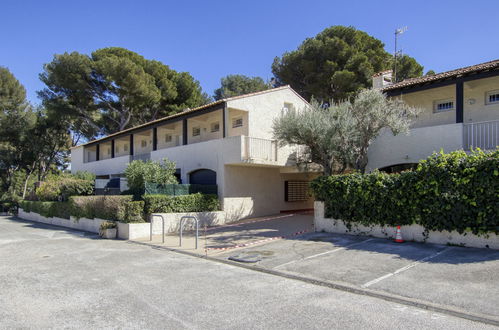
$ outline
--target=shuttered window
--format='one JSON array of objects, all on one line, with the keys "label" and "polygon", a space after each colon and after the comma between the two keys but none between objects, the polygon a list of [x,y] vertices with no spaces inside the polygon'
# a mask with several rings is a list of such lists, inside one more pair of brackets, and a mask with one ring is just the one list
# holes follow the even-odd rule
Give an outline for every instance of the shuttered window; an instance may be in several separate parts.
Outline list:
[{"label": "shuttered window", "polygon": [[285,181],[285,201],[290,202],[302,201],[306,201],[310,199],[309,192],[309,182],[305,181]]}]

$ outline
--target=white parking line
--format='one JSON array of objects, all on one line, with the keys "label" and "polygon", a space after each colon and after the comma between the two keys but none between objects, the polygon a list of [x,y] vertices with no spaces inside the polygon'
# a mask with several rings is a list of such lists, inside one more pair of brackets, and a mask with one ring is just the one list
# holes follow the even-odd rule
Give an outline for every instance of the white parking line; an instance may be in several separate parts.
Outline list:
[{"label": "white parking line", "polygon": [[366,283],[361,286],[362,288],[366,288],[383,280],[395,275],[412,268],[416,266],[421,263],[434,258],[447,251],[451,249],[451,247],[449,247],[434,254],[421,259],[414,262],[395,271],[382,276]]},{"label": "white parking line", "polygon": [[311,259],[320,256],[328,254],[347,249],[348,248],[373,240],[375,238],[371,238],[363,241],[354,243],[343,247],[338,248],[328,251],[313,255],[303,258],[297,260],[293,260],[280,265],[274,267],[274,269],[291,264],[301,261]]}]

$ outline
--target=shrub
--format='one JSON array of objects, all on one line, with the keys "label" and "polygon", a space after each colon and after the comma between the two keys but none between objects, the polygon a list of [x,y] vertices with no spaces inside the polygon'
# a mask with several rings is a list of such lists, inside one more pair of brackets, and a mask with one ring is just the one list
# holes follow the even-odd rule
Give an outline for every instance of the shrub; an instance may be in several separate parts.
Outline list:
[{"label": "shrub", "polygon": [[151,182],[161,184],[166,184],[177,183],[177,179],[174,175],[176,170],[176,166],[174,162],[172,162],[165,158],[162,162],[156,162],[149,160],[145,162],[140,160],[135,160],[130,163],[125,170],[125,174],[128,186],[131,191],[139,191],[143,194],[145,190],[145,182]]},{"label": "shrub", "polygon": [[135,201],[131,202],[128,202],[125,206],[125,217],[123,221],[123,222],[128,223],[136,223],[145,222],[144,219],[144,202],[142,201]]},{"label": "shrub", "polygon": [[365,175],[358,174],[325,176],[316,179],[310,184],[317,199],[325,202],[325,216],[344,220],[348,225],[353,222],[369,225],[400,225],[417,223],[429,230],[455,230],[460,233],[469,230],[476,234],[491,232],[499,233],[499,150],[489,153],[478,150],[468,155],[463,151],[458,151],[448,154],[438,153],[421,162],[415,171],[391,175],[375,172]]},{"label": "shrub", "polygon": [[86,171],[77,171],[76,173],[72,174],[73,177],[77,179],[94,182],[96,178],[96,175],[93,173]]},{"label": "shrub", "polygon": [[109,221],[103,221],[100,226],[100,230],[113,229],[117,227],[117,224],[115,222]]},{"label": "shrub", "polygon": [[72,207],[71,203],[67,202],[54,202],[32,201],[22,201],[19,206],[26,212],[34,212],[46,217],[57,217],[62,218],[69,219],[72,212]]},{"label": "shrub", "polygon": [[203,212],[220,210],[220,204],[217,195],[211,195],[199,193],[195,194],[175,196],[165,195],[145,195],[143,196],[145,204],[145,213],[149,215],[153,213],[170,213],[193,212]]},{"label": "shrub", "polygon": [[124,221],[125,217],[125,208],[127,203],[132,201],[132,196],[114,195],[106,195],[102,196],[74,196],[69,198],[72,206],[72,213],[70,214],[78,218],[96,218],[119,221]]},{"label": "shrub", "polygon": [[78,179],[70,177],[56,177],[41,183],[41,184],[36,191],[36,194],[39,200],[44,201],[54,201],[61,200],[66,201],[71,196],[84,196],[93,194],[94,188],[94,182],[86,180]]}]

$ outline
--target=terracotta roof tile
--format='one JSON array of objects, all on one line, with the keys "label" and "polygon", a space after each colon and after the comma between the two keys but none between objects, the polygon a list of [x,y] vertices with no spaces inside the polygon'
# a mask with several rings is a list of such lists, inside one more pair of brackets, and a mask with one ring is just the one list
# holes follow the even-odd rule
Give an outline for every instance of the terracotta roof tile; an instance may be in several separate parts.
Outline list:
[{"label": "terracotta roof tile", "polygon": [[388,91],[402,88],[420,84],[428,83],[444,79],[449,79],[458,77],[462,75],[476,73],[483,71],[491,70],[499,68],[499,59],[475,65],[461,68],[437,74],[408,79],[402,81],[388,86],[382,89],[384,91]]},{"label": "terracotta roof tile", "polygon": [[215,105],[222,104],[226,102],[239,99],[258,95],[281,90],[285,89],[289,89],[297,95],[306,102],[301,96],[288,85],[283,86],[266,90],[232,97],[226,98],[213,102],[207,104],[202,106],[191,109],[187,109],[181,112],[168,116],[133,127],[111,134],[105,136],[71,148],[71,149],[82,146],[89,145],[102,140],[106,140],[112,137],[124,134],[142,128],[158,123],[165,121],[191,113],[205,109]]}]

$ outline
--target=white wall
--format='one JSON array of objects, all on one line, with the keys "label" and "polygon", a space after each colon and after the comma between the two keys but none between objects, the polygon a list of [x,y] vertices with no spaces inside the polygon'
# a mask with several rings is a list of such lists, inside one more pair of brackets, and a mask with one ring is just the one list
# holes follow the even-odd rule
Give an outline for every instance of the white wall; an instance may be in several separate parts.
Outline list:
[{"label": "white wall", "polygon": [[270,139],[273,139],[272,127],[273,119],[280,116],[285,103],[291,103],[297,109],[301,109],[307,106],[307,103],[296,94],[290,88],[286,88],[275,91],[228,101],[228,107],[230,108],[248,111],[248,121],[249,125],[248,136]]},{"label": "white wall", "polygon": [[[429,231],[426,237],[424,234],[425,229],[422,225],[413,224],[401,226],[401,232],[403,240],[440,244],[445,244],[460,245],[468,247],[499,249],[499,236],[493,233],[481,236],[475,235],[470,231],[460,234],[456,231]],[[395,238],[396,232],[396,227],[375,225],[371,226],[365,226],[361,224],[351,223],[351,228],[348,228],[342,220],[337,219],[325,218],[324,214],[324,202],[315,202],[314,223],[314,228],[316,232],[326,232],[367,236],[391,239]]]},{"label": "white wall", "polygon": [[387,129],[373,142],[368,151],[368,157],[369,161],[367,169],[369,171],[387,166],[405,163],[415,163],[430,156],[434,152],[439,152],[442,148],[445,153],[463,148],[463,124],[450,124],[446,125],[434,126],[411,129],[408,135],[402,134],[395,136]]},{"label": "white wall", "polygon": [[286,202],[284,194],[284,183],[286,180],[309,181],[316,177],[318,174],[305,174],[301,173],[291,174],[281,174],[279,167],[241,166],[235,166],[227,165],[225,168],[225,183],[223,199],[223,208],[226,214],[229,219],[276,214],[282,211],[291,210],[300,210],[313,208],[313,199],[311,198],[305,202]]},{"label": "white wall", "polygon": [[128,164],[130,160],[130,156],[124,156],[103,160],[83,163],[83,146],[76,147],[71,150],[71,172],[74,173],[78,171],[88,171],[93,173],[97,175],[103,175],[118,174],[123,173]]}]

